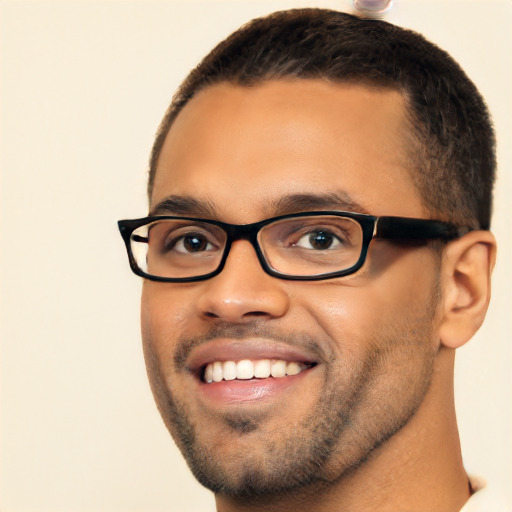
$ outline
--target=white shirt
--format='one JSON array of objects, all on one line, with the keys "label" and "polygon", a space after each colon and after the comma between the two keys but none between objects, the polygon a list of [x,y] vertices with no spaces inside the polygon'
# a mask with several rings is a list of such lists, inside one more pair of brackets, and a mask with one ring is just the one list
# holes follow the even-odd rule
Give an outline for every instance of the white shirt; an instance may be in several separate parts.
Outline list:
[{"label": "white shirt", "polygon": [[511,508],[505,505],[503,498],[490,487],[483,479],[471,476],[470,481],[474,493],[459,512],[512,512]]}]

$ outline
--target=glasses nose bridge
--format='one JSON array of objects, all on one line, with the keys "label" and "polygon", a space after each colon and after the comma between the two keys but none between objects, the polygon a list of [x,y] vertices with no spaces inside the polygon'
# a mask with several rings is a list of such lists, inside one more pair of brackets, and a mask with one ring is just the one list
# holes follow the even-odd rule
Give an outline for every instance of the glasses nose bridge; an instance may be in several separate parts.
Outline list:
[{"label": "glasses nose bridge", "polygon": [[254,223],[256,224],[234,225],[229,224],[224,226],[224,228],[227,234],[227,245],[229,249],[233,242],[240,240],[245,240],[249,241],[254,248],[257,254],[259,254],[259,248],[257,238],[258,233],[262,226],[261,223]]},{"label": "glasses nose bridge", "polygon": [[238,225],[228,224],[223,226],[227,234],[226,246],[224,260],[226,260],[230,252],[232,243],[241,240],[247,240],[252,246],[264,270],[266,266],[264,260],[263,254],[259,246],[258,239],[258,234],[260,230],[266,224],[263,222],[257,222],[259,223]]}]

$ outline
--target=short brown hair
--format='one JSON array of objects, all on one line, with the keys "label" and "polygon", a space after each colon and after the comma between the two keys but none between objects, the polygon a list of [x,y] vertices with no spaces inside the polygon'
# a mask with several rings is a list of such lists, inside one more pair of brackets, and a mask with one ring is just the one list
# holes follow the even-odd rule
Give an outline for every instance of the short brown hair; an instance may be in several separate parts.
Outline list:
[{"label": "short brown hair", "polygon": [[177,115],[192,97],[206,87],[223,81],[242,86],[252,86],[271,79],[290,78],[317,78],[334,82],[357,83],[398,90],[407,100],[409,119],[412,126],[411,148],[415,165],[411,173],[425,205],[431,213],[439,218],[475,228],[488,229],[490,225],[493,186],[496,166],[494,133],[485,102],[473,83],[452,57],[419,34],[379,20],[362,19],[352,15],[327,9],[293,9],[278,12],[253,20],[239,29],[213,49],[189,75],[179,88],[159,127],[151,154],[148,192],[151,196],[157,164],[165,138]]}]

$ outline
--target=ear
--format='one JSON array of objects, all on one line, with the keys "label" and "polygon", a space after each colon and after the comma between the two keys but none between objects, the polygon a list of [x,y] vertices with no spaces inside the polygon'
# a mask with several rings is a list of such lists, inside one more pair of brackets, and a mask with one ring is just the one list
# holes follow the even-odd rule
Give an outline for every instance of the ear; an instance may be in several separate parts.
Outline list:
[{"label": "ear", "polygon": [[474,231],[448,244],[443,253],[441,272],[441,284],[443,292],[442,307],[442,317],[440,327],[440,340],[443,345],[450,348],[458,348],[471,339],[483,322],[490,301],[491,274],[494,267],[496,255],[496,242],[494,236],[488,231]]}]

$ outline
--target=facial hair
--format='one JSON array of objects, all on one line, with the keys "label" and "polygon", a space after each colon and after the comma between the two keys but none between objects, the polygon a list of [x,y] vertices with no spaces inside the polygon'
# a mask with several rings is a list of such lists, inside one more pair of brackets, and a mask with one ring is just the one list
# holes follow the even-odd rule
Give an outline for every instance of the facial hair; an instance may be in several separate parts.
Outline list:
[{"label": "facial hair", "polygon": [[[209,428],[192,417],[186,400],[173,390],[171,378],[163,372],[148,332],[144,335],[144,351],[149,378],[156,402],[164,421],[197,480],[212,492],[239,498],[267,497],[282,495],[317,484],[328,485],[355,471],[387,440],[409,422],[421,404],[430,384],[437,349],[432,339],[434,303],[423,314],[379,326],[379,335],[374,335],[358,358],[344,357],[343,353],[338,358],[323,354],[326,358],[323,385],[313,408],[291,425],[283,424],[279,429],[267,430],[267,416],[276,415],[279,411],[255,412],[239,411],[224,415],[222,419],[226,429],[236,432],[241,439],[256,436],[258,448],[227,457],[221,456],[207,443],[201,441],[198,433]],[[177,340],[174,358],[175,367],[181,365],[193,347],[216,337],[238,337],[262,335],[295,344],[298,338],[321,350],[322,344],[310,339],[306,333],[289,335],[264,328],[256,322],[237,326],[219,325],[201,338]]]}]

